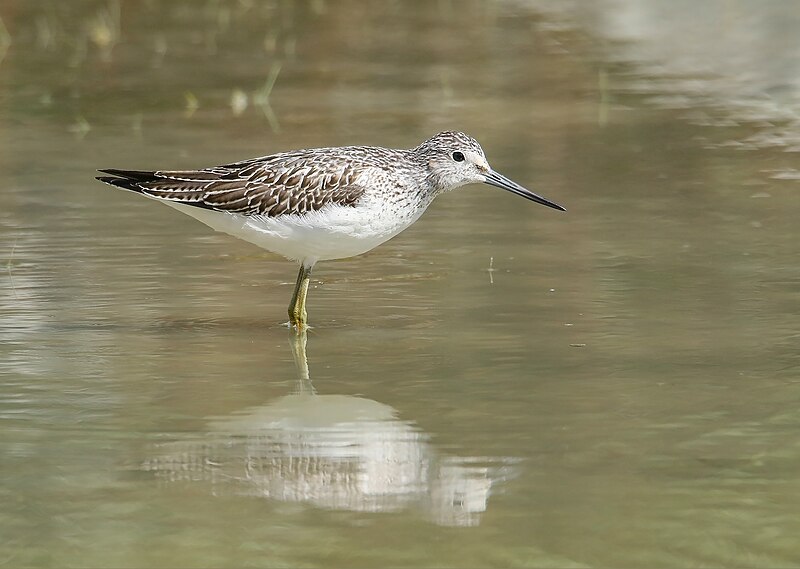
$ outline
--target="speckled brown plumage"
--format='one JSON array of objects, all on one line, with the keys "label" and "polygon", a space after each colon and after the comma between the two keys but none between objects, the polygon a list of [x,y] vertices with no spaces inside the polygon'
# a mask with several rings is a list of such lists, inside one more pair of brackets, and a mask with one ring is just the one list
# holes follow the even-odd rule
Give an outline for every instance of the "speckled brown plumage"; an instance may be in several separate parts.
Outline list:
[{"label": "speckled brown plumage", "polygon": [[354,182],[361,168],[378,166],[374,155],[345,151],[362,147],[300,150],[214,167],[191,171],[135,171],[112,169],[101,170],[112,177],[97,177],[101,181],[148,196],[213,210],[248,215],[260,215],[269,217],[318,211],[327,204],[354,206],[366,189]]}]

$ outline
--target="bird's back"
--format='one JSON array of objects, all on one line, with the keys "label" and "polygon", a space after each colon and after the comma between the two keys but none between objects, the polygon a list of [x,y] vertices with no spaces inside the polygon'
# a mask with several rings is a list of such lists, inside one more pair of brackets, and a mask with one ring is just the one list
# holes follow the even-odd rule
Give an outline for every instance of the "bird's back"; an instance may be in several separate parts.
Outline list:
[{"label": "bird's back", "polygon": [[111,176],[99,176],[99,180],[117,187],[137,192],[156,199],[224,212],[271,217],[317,211],[329,204],[354,206],[368,188],[359,181],[365,172],[376,170],[390,173],[393,165],[407,160],[404,151],[373,147],[346,147],[297,150],[198,170],[169,170],[147,171],[105,169],[100,171]]}]

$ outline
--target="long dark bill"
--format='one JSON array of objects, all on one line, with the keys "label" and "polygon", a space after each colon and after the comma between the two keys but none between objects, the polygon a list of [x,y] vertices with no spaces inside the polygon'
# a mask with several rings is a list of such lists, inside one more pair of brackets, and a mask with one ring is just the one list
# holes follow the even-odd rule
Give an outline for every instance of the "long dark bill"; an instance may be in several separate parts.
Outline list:
[{"label": "long dark bill", "polygon": [[562,211],[567,211],[564,207],[546,199],[530,191],[502,175],[492,170],[485,174],[485,183],[501,188],[540,204]]}]

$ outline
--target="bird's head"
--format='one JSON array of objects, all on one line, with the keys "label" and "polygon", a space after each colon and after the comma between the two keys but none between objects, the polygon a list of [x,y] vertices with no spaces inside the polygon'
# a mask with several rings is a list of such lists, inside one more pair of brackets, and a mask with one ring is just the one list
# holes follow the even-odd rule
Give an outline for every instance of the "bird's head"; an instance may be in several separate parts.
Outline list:
[{"label": "bird's head", "polygon": [[563,211],[566,209],[534,193],[496,172],[491,168],[479,143],[471,137],[461,132],[449,131],[439,133],[412,150],[418,158],[426,164],[428,169],[428,178],[437,193],[451,190],[470,183],[484,183],[502,188],[532,201]]}]

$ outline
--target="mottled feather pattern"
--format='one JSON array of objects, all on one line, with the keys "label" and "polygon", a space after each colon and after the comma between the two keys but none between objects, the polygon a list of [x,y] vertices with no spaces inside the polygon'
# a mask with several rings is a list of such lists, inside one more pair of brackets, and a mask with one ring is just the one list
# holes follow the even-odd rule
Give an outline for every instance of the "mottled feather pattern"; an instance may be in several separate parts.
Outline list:
[{"label": "mottled feather pattern", "polygon": [[376,151],[384,155],[395,151],[362,147],[347,147],[293,151],[236,163],[193,171],[164,171],[144,172],[120,170],[102,170],[116,177],[101,177],[102,181],[153,197],[219,211],[249,215],[275,217],[287,214],[300,214],[319,210],[328,204],[355,206],[366,189],[355,182],[359,174],[368,168],[380,168],[387,163],[375,156]]}]

